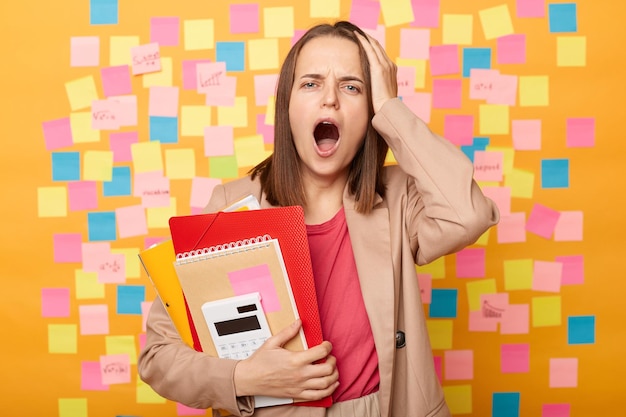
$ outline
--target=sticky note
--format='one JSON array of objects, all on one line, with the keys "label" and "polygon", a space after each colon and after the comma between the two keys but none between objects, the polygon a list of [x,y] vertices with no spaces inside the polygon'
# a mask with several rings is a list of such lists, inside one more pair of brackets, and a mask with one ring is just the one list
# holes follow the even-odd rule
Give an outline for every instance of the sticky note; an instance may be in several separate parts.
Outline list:
[{"label": "sticky note", "polygon": [[141,302],[145,301],[145,286],[141,285],[117,285],[117,308],[116,310],[117,314],[141,314]]},{"label": "sticky note", "polygon": [[137,95],[126,95],[124,96],[117,96],[109,97],[107,101],[113,101],[117,102],[117,108],[118,112],[116,116],[121,127],[128,126],[137,126]]},{"label": "sticky note", "polygon": [[412,94],[415,90],[415,75],[416,69],[412,66],[397,66],[396,80],[398,88],[398,96],[402,97],[403,96]]},{"label": "sticky note", "polygon": [[569,159],[541,159],[541,184],[542,188],[569,188]]},{"label": "sticky note", "polygon": [[496,332],[498,328],[498,322],[489,318],[484,317],[483,313],[481,310],[469,311],[468,330],[474,332]]},{"label": "sticky note", "polygon": [[151,116],[174,117],[178,117],[179,92],[179,88],[170,86],[154,86],[149,88],[149,98],[148,115]]},{"label": "sticky note", "polygon": [[131,381],[130,362],[129,354],[116,354],[114,355],[100,355],[100,370],[103,383],[108,385],[129,383]]},{"label": "sticky note", "polygon": [[[431,118],[432,105],[432,93],[427,93],[420,92],[402,97],[402,102],[416,115],[426,123],[430,122]],[[457,124],[456,123],[455,128],[463,128],[461,125]]]},{"label": "sticky note", "polygon": [[483,30],[484,35],[486,40],[489,40],[513,34],[514,32],[512,21],[507,4],[497,6],[479,10],[479,15]]},{"label": "sticky note", "polygon": [[52,354],[73,354],[77,353],[77,325],[73,324],[48,324],[48,352]]},{"label": "sticky note", "polygon": [[166,399],[158,394],[147,384],[140,379],[142,378],[136,378],[136,400],[138,404],[164,404],[168,401]]},{"label": "sticky note", "polygon": [[457,252],[455,256],[456,258],[456,274],[458,278],[477,278],[485,276],[485,248],[466,248]]},{"label": "sticky note", "polygon": [[511,187],[511,196],[518,198],[532,198],[534,187],[534,172],[517,169],[512,169],[511,171],[506,173],[504,184],[506,186]]},{"label": "sticky note", "polygon": [[245,70],[245,42],[216,42],[216,61],[221,61],[226,62],[226,67],[227,71],[241,72]]},{"label": "sticky note", "polygon": [[[414,75],[413,85],[415,89],[421,89],[425,87],[426,69],[426,60],[422,59],[400,58],[396,58],[396,65],[399,67],[410,67],[413,69]],[[406,97],[406,93],[405,95],[402,97]]]},{"label": "sticky note", "polygon": [[431,343],[432,350],[445,349],[452,349],[453,327],[453,320],[438,319],[436,320],[426,320],[426,324]]},{"label": "sticky note", "polygon": [[562,403],[557,403],[553,404],[542,404],[542,413],[541,417],[570,417],[570,411],[571,407],[570,404]]},{"label": "sticky note", "polygon": [[500,323],[500,334],[529,334],[529,304],[510,304],[503,313]]},{"label": "sticky note", "polygon": [[111,181],[112,179],[113,155],[111,151],[89,150],[91,151],[85,151],[83,157],[83,180],[102,181]]},{"label": "sticky note", "polygon": [[72,131],[69,117],[52,120],[42,122],[42,125],[46,148],[49,151],[65,147],[68,147],[73,145]]},{"label": "sticky note", "polygon": [[472,350],[446,350],[444,353],[444,376],[446,380],[472,380],[474,377],[473,367],[474,369],[474,358]]},{"label": "sticky note", "polygon": [[96,335],[109,334],[108,304],[95,304],[91,305],[79,305],[79,313],[80,335]]},{"label": "sticky note", "polygon": [[548,76],[519,76],[519,106],[549,106],[549,80]]},{"label": "sticky note", "polygon": [[562,272],[562,263],[556,262],[535,260],[533,270],[533,279],[532,290],[537,291],[554,292],[556,293],[560,292]]},{"label": "sticky note", "polygon": [[532,259],[514,259],[512,260],[504,260],[503,264],[504,266],[504,286],[506,291],[521,290],[530,290],[532,287],[534,265]]},{"label": "sticky note", "polygon": [[590,344],[595,344],[596,322],[596,317],[592,315],[588,316],[569,316],[567,319],[567,341],[569,345]]},{"label": "sticky note", "polygon": [[503,176],[503,162],[504,156],[502,152],[486,151],[474,151],[474,175],[476,180],[481,181],[493,181],[498,182],[502,180]]},{"label": "sticky note", "polygon": [[531,302],[532,322],[533,327],[561,326],[561,296],[541,296],[539,297],[533,297]]},{"label": "sticky note", "polygon": [[509,106],[505,105],[485,104],[479,105],[479,133],[483,135],[505,135],[509,134]]},{"label": "sticky note", "polygon": [[81,390],[90,391],[109,391],[109,386],[102,383],[102,379],[100,369],[100,361],[81,361]]},{"label": "sticky note", "polygon": [[68,263],[81,262],[82,258],[81,249],[82,239],[82,235],[78,233],[58,233],[53,235],[53,240],[54,262],[59,263]]},{"label": "sticky note", "polygon": [[88,417],[88,413],[87,398],[59,398],[58,403],[59,417]]},{"label": "sticky note", "polygon": [[211,125],[211,109],[209,106],[197,105],[185,105],[181,107],[181,136],[204,136],[204,128]]},{"label": "sticky note", "polygon": [[146,73],[142,75],[142,84],[144,88],[149,88],[155,86],[173,86],[173,63],[171,57],[160,57],[161,67],[161,71]]},{"label": "sticky note", "polygon": [[379,2],[375,2],[368,0],[353,0],[351,4],[349,22],[350,21],[363,29],[376,29],[379,21],[381,7]]},{"label": "sticky note", "polygon": [[467,287],[467,293],[469,308],[470,311],[476,311],[481,310],[482,305],[481,302],[481,297],[486,294],[493,294],[497,293],[495,279],[482,279],[468,282]]},{"label": "sticky note", "polygon": [[180,28],[180,18],[175,16],[170,17],[152,17],[150,20],[150,42],[159,44],[161,47],[166,46],[179,46]]},{"label": "sticky note", "polygon": [[94,143],[100,141],[100,130],[92,128],[92,115],[91,111],[85,111],[83,112],[74,112],[70,114],[70,123],[73,141],[75,144],[80,143]]},{"label": "sticky note", "polygon": [[100,60],[100,38],[97,36],[74,36],[70,38],[70,67],[95,67],[99,66]]},{"label": "sticky note", "polygon": [[439,27],[440,7],[440,0],[412,0],[412,4],[414,13],[414,19],[410,26],[413,26],[427,28],[435,28]]},{"label": "sticky note", "polygon": [[131,48],[131,55],[132,71],[133,75],[137,75],[161,71],[161,65],[160,48],[158,43],[154,42],[140,45]]},{"label": "sticky note", "polygon": [[275,96],[271,96],[269,97],[268,98],[268,103],[266,107],[265,117],[264,122],[264,124],[273,128],[274,124],[275,116],[275,100],[276,100]]},{"label": "sticky note", "polygon": [[515,150],[525,151],[528,150],[541,150],[541,137],[542,123],[541,119],[530,119],[528,120],[512,120],[511,125],[513,145]]},{"label": "sticky note", "polygon": [[109,40],[109,66],[131,65],[132,61],[131,56],[131,49],[136,46],[138,46],[140,41],[138,36],[111,36]]},{"label": "sticky note", "polygon": [[595,118],[568,118],[566,122],[566,127],[567,147],[593,147],[595,144]]},{"label": "sticky note", "polygon": [[400,31],[400,51],[399,56],[402,58],[427,60],[429,58],[430,42],[430,30],[425,29],[403,28]]},{"label": "sticky note", "polygon": [[204,208],[208,203],[213,190],[216,186],[222,183],[221,179],[202,177],[196,177],[192,179],[189,205],[192,207]]},{"label": "sticky note", "polygon": [[510,187],[501,187],[483,187],[482,190],[484,195],[489,198],[495,202],[497,206],[501,216],[506,216],[511,214],[511,191]]},{"label": "sticky note", "polygon": [[[235,127],[248,127],[248,113],[247,96],[240,96],[235,98],[235,102],[233,106],[219,106],[217,109],[217,125],[222,126],[229,125]],[[201,135],[203,134],[203,129]]]},{"label": "sticky note", "polygon": [[270,96],[275,96],[278,79],[278,74],[260,74],[254,76],[254,84],[255,104],[258,106],[263,106],[267,105]]},{"label": "sticky note", "polygon": [[70,295],[69,288],[41,288],[41,309],[42,317],[69,317],[70,313]]},{"label": "sticky note", "polygon": [[502,215],[498,224],[496,227],[497,233],[497,239],[498,243],[505,243],[526,242],[526,216],[525,212],[511,212],[511,213]]},{"label": "sticky note", "polygon": [[[264,37],[268,39],[271,38],[291,38],[294,34],[294,10],[292,6],[286,6],[284,7],[267,7],[263,8],[263,21]],[[312,9],[316,1],[311,1],[310,5]],[[336,1],[337,7],[338,9],[338,1]]]},{"label": "sticky note", "polygon": [[233,156],[223,156],[213,157],[209,158],[209,176],[212,178],[219,178],[223,179],[234,178],[238,177],[238,167],[236,158],[233,154]]},{"label": "sticky note", "polygon": [[230,32],[234,34],[247,33],[259,33],[259,4],[230,4],[229,9]]},{"label": "sticky note", "polygon": [[420,265],[416,267],[417,272],[431,275],[432,279],[441,279],[445,278],[446,274],[445,261],[445,257],[441,257],[425,265]]},{"label": "sticky note", "polygon": [[583,241],[583,211],[561,211],[554,232],[554,241]]},{"label": "sticky note", "polygon": [[149,116],[149,136],[151,141],[157,141],[161,143],[178,143],[178,117]]},{"label": "sticky note", "polygon": [[473,115],[444,115],[444,137],[454,144],[459,145],[473,145],[474,129],[474,119]]},{"label": "sticky note", "polygon": [[535,203],[532,208],[526,225],[526,230],[544,238],[549,239],[553,236],[555,228],[560,216],[560,212],[551,208],[538,203]]},{"label": "sticky note", "polygon": [[52,166],[52,181],[73,181],[80,180],[80,152],[51,152]]},{"label": "sticky note", "polygon": [[75,272],[75,296],[77,300],[90,299],[103,299],[105,296],[105,285],[98,281],[98,274],[95,272],[88,272],[78,269]]},{"label": "sticky note", "polygon": [[501,373],[525,373],[529,372],[530,364],[530,349],[529,344],[502,344],[500,349],[501,369]]},{"label": "sticky note", "polygon": [[586,37],[582,36],[577,36],[567,37],[559,36],[557,39],[557,56],[556,58],[557,66],[562,67],[583,67],[586,65],[587,47]]},{"label": "sticky note", "polygon": [[516,5],[517,17],[522,18],[526,18],[545,17],[545,0],[516,0]]},{"label": "sticky note", "polygon": [[252,39],[248,41],[248,61],[250,70],[275,70],[279,68],[280,62],[278,38],[269,38],[267,39]]},{"label": "sticky note", "polygon": [[104,95],[108,97],[119,95],[124,95],[132,93],[132,88],[130,74],[130,70],[128,65],[120,65],[101,68],[101,75],[103,91]]},{"label": "sticky note", "polygon": [[177,149],[167,149],[165,152],[165,172],[167,177],[171,179],[191,179],[196,176],[196,161],[194,149],[190,148],[179,148]]},{"label": "sticky note", "polygon": [[549,364],[549,388],[574,388],[578,386],[578,358],[551,358]]},{"label": "sticky note", "polygon": [[340,18],[340,0],[311,0],[309,7],[309,14],[311,18]]},{"label": "sticky note", "polygon": [[462,80],[458,79],[435,79],[433,82],[433,91],[432,95],[433,99],[432,108],[453,109],[461,108],[462,96]]},{"label": "sticky note", "polygon": [[204,155],[208,157],[219,156],[234,155],[234,147],[233,126],[206,126],[204,129]]},{"label": "sticky note", "polygon": [[130,364],[137,364],[137,357],[136,344],[135,337],[131,335],[110,335],[105,337],[105,351],[106,355],[127,354],[130,360]]},{"label": "sticky note", "polygon": [[435,45],[431,46],[429,51],[430,57],[430,69],[431,75],[436,76],[442,75],[457,74],[460,72],[460,67],[458,46],[455,44],[453,45]]},{"label": "sticky note", "polygon": [[520,405],[520,392],[494,392],[492,395],[492,417],[519,417]]},{"label": "sticky note", "polygon": [[214,19],[194,19],[192,20],[185,20],[183,24],[184,36],[184,50],[203,50],[214,49],[215,45],[214,36]]},{"label": "sticky note", "polygon": [[563,3],[561,4],[548,4],[549,30],[552,33],[556,33],[577,32],[577,3]]},{"label": "sticky note", "polygon": [[98,208],[98,190],[96,181],[76,181],[68,183],[68,192],[69,208],[71,211],[88,210],[92,210]]},{"label": "sticky note", "polygon": [[199,93],[208,94],[206,95],[213,94],[218,90],[223,87],[226,77],[226,63],[221,61],[217,62],[199,62],[195,64],[196,80],[196,89]]},{"label": "sticky note", "polygon": [[98,99],[98,94],[94,78],[90,75],[73,80],[65,83],[65,87],[71,110],[74,111],[84,109],[90,107],[92,102],[93,101]]},{"label": "sticky note", "polygon": [[265,312],[273,312],[281,310],[280,302],[269,268],[267,264],[262,264],[257,266],[229,272],[228,278],[235,295],[242,295],[257,291],[261,293],[261,303]]},{"label": "sticky note", "polygon": [[432,289],[431,294],[431,301],[429,309],[429,317],[434,318],[457,318],[457,308],[458,290],[454,289]]},{"label": "sticky note", "polygon": [[414,20],[414,16],[412,7],[411,0],[380,0],[381,12],[385,27],[392,27],[404,24],[410,23]]},{"label": "sticky note", "polygon": [[442,17],[442,44],[447,45],[471,45],[473,42],[473,16],[470,14],[444,14]]},{"label": "sticky note", "polygon": [[563,267],[562,274],[562,285],[584,284],[584,259],[583,255],[569,255],[567,256],[556,256],[555,261],[562,263]]},{"label": "sticky note", "polygon": [[87,214],[88,228],[88,240],[92,242],[97,241],[111,241],[116,240],[117,236],[116,229],[115,212],[91,212]]},{"label": "sticky note", "polygon": [[475,68],[482,69],[491,69],[491,48],[478,48],[466,47],[462,49],[462,54],[463,66],[462,75],[466,78],[470,76],[470,71]]},{"label": "sticky note", "polygon": [[124,262],[124,274],[126,278],[130,279],[137,278],[137,279],[141,277],[141,272],[143,268],[140,261],[138,256],[139,252],[139,248],[135,247],[131,247],[129,248],[112,248],[110,252],[114,255],[122,255]]},{"label": "sticky note", "polygon": [[65,217],[67,214],[67,191],[66,187],[61,186],[59,187],[40,187],[37,189],[38,205],[38,217]]},{"label": "sticky note", "polygon": [[[487,92],[486,100],[488,104],[512,106],[516,105],[517,93],[518,77],[515,75],[503,75],[497,74],[494,80],[493,88]],[[505,130],[508,132],[508,124]]]},{"label": "sticky note", "polygon": [[256,165],[266,158],[269,154],[265,150],[262,135],[252,135],[250,136],[242,137],[234,139],[234,149],[238,167],[251,167]]},{"label": "sticky note", "polygon": [[169,227],[169,219],[173,216],[177,216],[176,203],[176,197],[170,197],[170,202],[169,206],[157,207],[147,207],[147,219],[149,228],[165,228]]},{"label": "sticky note", "polygon": [[152,172],[136,173],[134,177],[134,184],[133,195],[141,197],[143,207],[167,207],[170,203],[170,180],[159,171],[154,171]]},{"label": "sticky note", "polygon": [[510,34],[504,36],[498,37],[496,41],[496,60],[498,64],[522,64],[526,63],[526,34]]},{"label": "sticky note", "polygon": [[207,59],[201,59],[197,60],[183,60],[182,65],[183,89],[188,90],[197,90],[198,86],[197,65],[203,63],[210,63],[211,61]]},{"label": "sticky note", "polygon": [[148,234],[147,221],[144,207],[141,205],[132,205],[134,206],[119,207],[115,209],[115,215],[117,220],[119,236],[121,238],[140,236]]},{"label": "sticky note", "polygon": [[103,181],[103,194],[105,197],[116,196],[127,196],[131,194],[131,190],[130,167],[122,166],[112,168],[112,177],[110,181]]},{"label": "sticky note", "polygon": [[118,24],[118,0],[90,0],[89,4],[90,8],[90,25],[103,25]]},{"label": "sticky note", "polygon": [[421,299],[424,304],[430,304],[432,300],[432,276],[429,274],[417,273],[418,283],[420,290]]},{"label": "sticky note", "polygon": [[461,414],[471,414],[473,410],[472,399],[472,385],[452,385],[450,386],[444,386],[443,389],[444,396],[450,412],[454,415]]}]

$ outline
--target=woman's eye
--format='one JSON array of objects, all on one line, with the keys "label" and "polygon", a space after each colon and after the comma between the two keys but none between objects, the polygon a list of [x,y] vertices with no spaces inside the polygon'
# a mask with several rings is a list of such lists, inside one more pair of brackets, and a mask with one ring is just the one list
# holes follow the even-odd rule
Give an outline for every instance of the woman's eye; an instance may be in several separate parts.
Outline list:
[{"label": "woman's eye", "polygon": [[357,86],[353,85],[346,85],[345,87],[348,91],[353,92],[360,92],[360,90]]},{"label": "woman's eye", "polygon": [[307,82],[303,84],[303,87],[306,88],[313,88],[317,85],[315,83],[311,82]]}]

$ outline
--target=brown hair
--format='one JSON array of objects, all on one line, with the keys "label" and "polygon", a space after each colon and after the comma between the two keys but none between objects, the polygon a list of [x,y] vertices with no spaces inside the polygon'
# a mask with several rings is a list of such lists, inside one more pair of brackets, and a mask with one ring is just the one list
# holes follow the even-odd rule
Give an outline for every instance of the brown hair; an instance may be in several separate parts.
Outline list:
[{"label": "brown hair", "polygon": [[[276,96],[274,143],[274,152],[250,171],[252,178],[259,176],[262,188],[268,202],[277,206],[304,205],[306,199],[300,173],[300,160],[295,147],[289,121],[289,108],[291,92],[294,81],[296,62],[302,47],[309,41],[318,37],[333,36],[347,39],[358,45],[362,68],[365,79],[370,121],[374,114],[372,104],[370,70],[367,56],[356,36],[355,31],[365,36],[361,29],[349,22],[339,21],[333,25],[321,24],[310,29],[293,45],[283,64],[279,75]],[[363,144],[355,156],[349,168],[348,184],[350,193],[354,195],[356,202],[356,210],[361,213],[368,213],[372,210],[377,193],[384,197],[385,187],[382,177],[382,170],[388,149],[386,143],[369,122]]]}]

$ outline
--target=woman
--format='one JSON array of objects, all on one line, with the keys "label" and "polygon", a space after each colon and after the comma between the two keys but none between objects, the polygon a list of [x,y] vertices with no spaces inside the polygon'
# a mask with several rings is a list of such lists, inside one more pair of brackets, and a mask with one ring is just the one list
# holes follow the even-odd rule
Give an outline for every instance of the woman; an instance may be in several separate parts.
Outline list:
[{"label": "woman", "polygon": [[[412,416],[450,416],[435,372],[415,268],[467,246],[498,221],[498,212],[493,202],[484,197],[472,177],[473,165],[454,145],[436,135],[397,98],[396,68],[377,41],[347,21],[330,25],[319,25],[309,30],[291,49],[282,67],[277,88],[274,153],[251,171],[248,177],[216,187],[206,211],[213,212],[246,195],[255,195],[263,207],[301,205],[304,209],[325,342],[304,352],[290,352],[281,347],[299,332],[298,321],[272,337],[248,359],[238,361],[208,357],[189,348],[179,338],[161,303],[155,302],[147,323],[147,344],[139,358],[139,374],[162,396],[194,407],[223,409],[237,416]],[[253,395],[264,395],[310,401],[332,395],[335,404],[329,409],[289,405],[254,409]],[[386,154],[390,147],[399,165],[383,167]]]}]

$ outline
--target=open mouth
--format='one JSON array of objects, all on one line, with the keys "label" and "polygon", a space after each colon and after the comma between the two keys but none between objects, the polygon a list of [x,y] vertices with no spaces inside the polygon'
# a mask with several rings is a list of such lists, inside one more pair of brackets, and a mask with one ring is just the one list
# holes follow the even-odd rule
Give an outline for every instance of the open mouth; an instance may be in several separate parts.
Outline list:
[{"label": "open mouth", "polygon": [[315,127],[314,134],[315,141],[317,146],[320,151],[325,152],[330,150],[335,147],[339,138],[339,132],[337,126],[330,122],[325,121],[320,123]]}]

